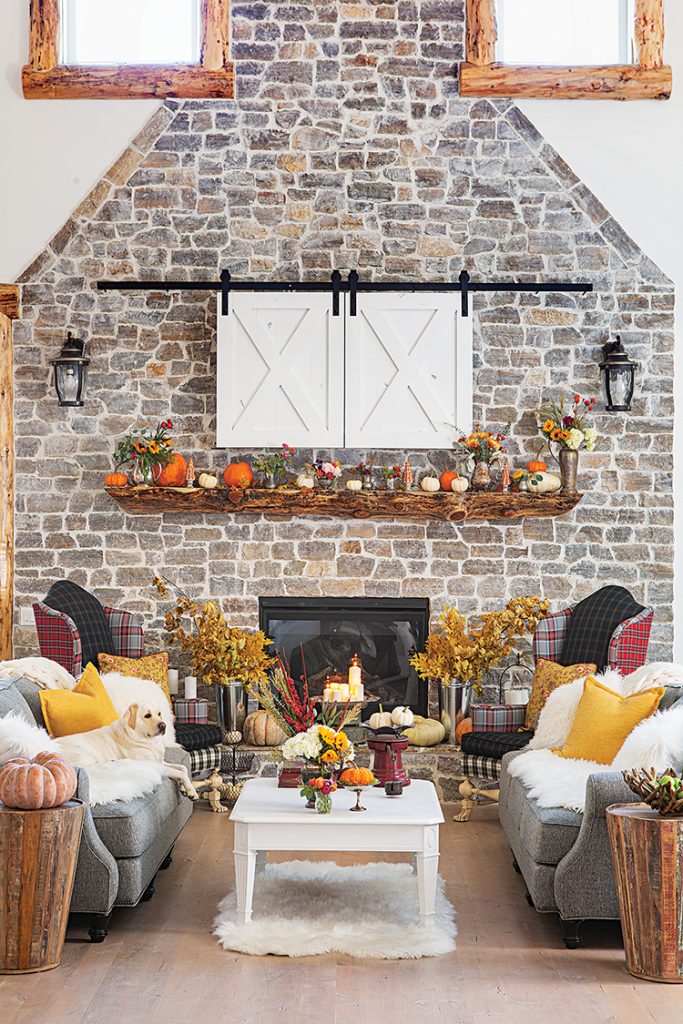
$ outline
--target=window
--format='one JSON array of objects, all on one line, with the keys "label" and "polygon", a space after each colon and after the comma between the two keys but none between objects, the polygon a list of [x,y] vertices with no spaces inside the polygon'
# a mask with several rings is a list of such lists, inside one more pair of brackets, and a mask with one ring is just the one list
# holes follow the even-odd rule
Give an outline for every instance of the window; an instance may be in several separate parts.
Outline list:
[{"label": "window", "polygon": [[[496,52],[497,60],[505,64],[522,65],[596,65],[629,64],[634,62],[634,0],[557,0],[551,3],[546,0],[497,0],[498,42]],[[585,31],[590,23],[590,32]]]},{"label": "window", "polygon": [[60,63],[67,65],[173,64],[198,64],[200,57],[199,25],[200,21],[199,0],[62,0]]},{"label": "window", "polygon": [[22,77],[24,97],[32,99],[177,97],[182,98],[232,98],[234,94],[233,67],[229,59],[229,0],[31,0],[29,63],[24,67]]},{"label": "window", "polygon": [[540,98],[643,99],[666,99],[671,95],[672,69],[663,64],[664,23],[663,0],[466,0],[466,60],[460,67],[460,93],[465,96],[495,96]]}]

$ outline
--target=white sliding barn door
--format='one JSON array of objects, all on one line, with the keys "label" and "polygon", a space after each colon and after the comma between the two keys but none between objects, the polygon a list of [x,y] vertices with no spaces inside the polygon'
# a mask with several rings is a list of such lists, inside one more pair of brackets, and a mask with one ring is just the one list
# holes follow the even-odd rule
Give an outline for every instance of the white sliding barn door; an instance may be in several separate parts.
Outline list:
[{"label": "white sliding barn door", "polygon": [[297,447],[343,447],[344,407],[344,317],[333,317],[330,293],[266,293],[232,292],[230,298],[229,315],[221,316],[219,295],[217,374],[217,447],[249,447],[278,446],[284,441]]},{"label": "white sliding barn door", "polygon": [[397,293],[359,293],[357,316],[346,318],[346,446],[358,448],[444,448],[452,446],[455,425],[463,429],[470,428],[472,413],[472,334],[471,317],[463,318],[459,311],[460,296],[456,293]]}]

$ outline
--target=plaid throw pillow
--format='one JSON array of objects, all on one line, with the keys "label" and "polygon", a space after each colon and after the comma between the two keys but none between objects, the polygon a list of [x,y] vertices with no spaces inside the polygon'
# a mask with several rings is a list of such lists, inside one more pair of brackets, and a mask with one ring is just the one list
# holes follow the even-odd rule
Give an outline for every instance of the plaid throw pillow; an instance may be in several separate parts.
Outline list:
[{"label": "plaid throw pillow", "polygon": [[80,636],[82,648],[82,666],[83,670],[90,662],[99,669],[98,652],[116,653],[112,633],[103,608],[97,598],[79,586],[67,580],[59,580],[51,586],[43,603],[50,607],[67,615],[73,620]]},{"label": "plaid throw pillow", "polygon": [[525,728],[531,730],[535,730],[538,722],[539,715],[551,693],[560,686],[571,682],[583,676],[588,676],[596,671],[596,664],[586,663],[580,663],[566,667],[544,659],[538,659],[535,671],[530,699],[526,709]]},{"label": "plaid throw pillow", "polygon": [[636,602],[628,590],[620,586],[611,585],[602,588],[577,604],[573,609],[559,659],[562,665],[570,666],[578,662],[594,662],[599,672],[609,664],[609,645],[613,634],[620,623],[644,611],[644,607]]}]

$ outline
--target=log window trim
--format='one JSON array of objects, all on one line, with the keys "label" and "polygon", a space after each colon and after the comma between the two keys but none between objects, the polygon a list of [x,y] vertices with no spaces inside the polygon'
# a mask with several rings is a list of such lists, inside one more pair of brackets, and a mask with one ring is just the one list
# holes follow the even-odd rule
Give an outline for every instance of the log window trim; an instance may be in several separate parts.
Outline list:
[{"label": "log window trim", "polygon": [[229,0],[201,0],[201,50],[200,63],[193,65],[160,65],[68,66],[60,63],[59,47],[61,0],[30,0],[30,26],[29,61],[22,71],[23,94],[26,99],[77,99],[167,98],[234,98],[234,67],[229,58]]},{"label": "log window trim", "polygon": [[497,39],[496,0],[466,0],[466,61],[460,64],[460,94],[464,96],[497,96],[511,98],[591,99],[669,99],[672,87],[672,67],[663,64],[664,26],[663,0],[635,0],[635,33],[636,63],[624,65],[586,66],[569,67],[506,65],[495,60]]}]

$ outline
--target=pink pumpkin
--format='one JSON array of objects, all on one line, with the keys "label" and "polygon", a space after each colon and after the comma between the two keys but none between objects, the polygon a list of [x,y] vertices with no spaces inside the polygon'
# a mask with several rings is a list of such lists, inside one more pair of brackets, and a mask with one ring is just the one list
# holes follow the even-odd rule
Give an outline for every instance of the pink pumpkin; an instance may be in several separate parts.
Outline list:
[{"label": "pink pumpkin", "polygon": [[0,770],[0,801],[8,807],[27,810],[46,808],[57,806],[71,799],[77,789],[77,775],[72,765],[59,755],[51,752],[41,752],[32,760],[25,758],[17,758],[9,761]]}]

